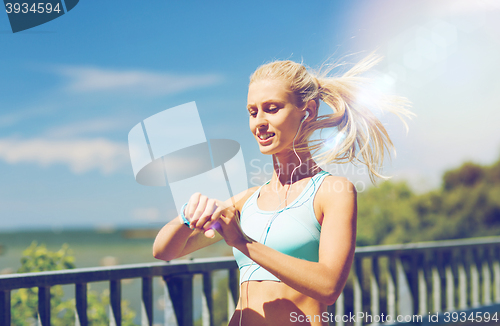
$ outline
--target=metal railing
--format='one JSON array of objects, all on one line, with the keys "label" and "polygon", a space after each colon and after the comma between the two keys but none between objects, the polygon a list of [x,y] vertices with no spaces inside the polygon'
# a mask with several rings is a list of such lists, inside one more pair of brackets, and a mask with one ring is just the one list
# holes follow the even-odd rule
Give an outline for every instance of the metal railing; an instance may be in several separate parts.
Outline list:
[{"label": "metal railing", "polygon": [[[383,246],[360,247],[356,249],[355,259],[346,288],[335,304],[329,307],[326,315],[331,325],[394,324],[398,323],[419,324],[452,322],[458,314],[450,315],[452,311],[467,313],[482,312],[500,319],[500,248],[500,237],[483,238]],[[202,322],[203,326],[214,325],[214,309],[227,309],[214,306],[212,292],[213,272],[219,270],[228,270],[228,311],[233,312],[239,297],[238,271],[234,258],[200,259],[162,263],[125,265],[110,267],[86,268],[47,272],[0,275],[0,326],[11,326],[11,290],[38,287],[38,310],[40,325],[50,326],[50,288],[56,285],[75,284],[75,325],[88,325],[87,304],[87,284],[94,282],[108,281],[110,290],[110,325],[120,326],[122,322],[121,299],[121,279],[142,278],[142,303],[142,325],[153,325],[153,278],[162,277],[165,281],[165,292],[171,303],[179,326],[193,325],[193,277],[202,274]]]},{"label": "metal railing", "polygon": [[[415,324],[435,324],[464,321],[463,314],[467,316],[467,322],[479,322],[478,312],[490,314],[490,319],[496,311],[497,323],[500,318],[500,268],[500,237],[468,239],[394,245],[362,247],[356,249],[354,264],[351,270],[352,283],[352,314],[358,316],[353,321],[355,325],[387,323],[392,324],[402,323]],[[346,288],[336,304],[334,311],[337,318],[335,325],[343,325],[345,321],[338,317],[346,315],[344,300]],[[470,312],[476,313],[470,320]]]}]

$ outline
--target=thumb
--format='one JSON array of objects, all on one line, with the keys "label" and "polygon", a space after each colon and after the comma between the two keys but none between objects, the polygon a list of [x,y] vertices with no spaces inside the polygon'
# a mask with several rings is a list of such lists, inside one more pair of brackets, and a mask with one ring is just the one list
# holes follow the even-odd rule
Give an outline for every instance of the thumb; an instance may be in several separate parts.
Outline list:
[{"label": "thumb", "polygon": [[215,236],[215,231],[219,231],[220,234],[221,227],[219,223],[220,222],[215,222],[210,228],[204,231],[204,235],[209,238],[214,238]]}]

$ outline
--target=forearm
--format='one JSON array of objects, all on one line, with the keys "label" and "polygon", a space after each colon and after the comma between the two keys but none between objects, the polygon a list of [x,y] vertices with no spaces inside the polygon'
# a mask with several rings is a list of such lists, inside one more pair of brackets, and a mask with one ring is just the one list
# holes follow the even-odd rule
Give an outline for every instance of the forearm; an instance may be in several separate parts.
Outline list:
[{"label": "forearm", "polygon": [[190,235],[194,232],[185,225],[180,223],[178,217],[165,225],[159,232],[154,242],[153,249],[153,256],[158,259],[168,261],[182,256],[182,252],[186,245]]},{"label": "forearm", "polygon": [[333,304],[341,293],[346,281],[352,262],[352,258],[348,260],[348,264],[341,264],[337,266],[328,266],[319,262],[312,262],[286,255],[262,244],[255,241],[247,241],[235,246],[237,249],[274,275],[287,285],[302,293],[328,305]]}]

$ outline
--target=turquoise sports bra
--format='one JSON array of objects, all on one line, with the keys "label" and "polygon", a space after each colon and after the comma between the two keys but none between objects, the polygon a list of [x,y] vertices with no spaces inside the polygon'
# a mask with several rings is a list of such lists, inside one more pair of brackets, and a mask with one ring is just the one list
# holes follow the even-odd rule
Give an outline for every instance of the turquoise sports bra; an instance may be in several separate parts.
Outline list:
[{"label": "turquoise sports bra", "polygon": [[[247,236],[285,254],[305,260],[317,262],[319,258],[318,253],[321,227],[316,218],[313,205],[315,195],[325,177],[331,174],[325,171],[321,171],[312,177],[300,195],[289,205],[277,211],[278,215],[273,211],[262,211],[257,204],[257,200],[263,185],[248,198],[241,211],[240,221],[242,229]],[[267,280],[280,282],[279,279],[256,263],[252,264],[252,260],[233,247],[233,253],[240,270],[240,284],[251,280],[260,281]],[[265,228],[269,222],[271,227]],[[276,216],[271,222],[272,216]]]}]

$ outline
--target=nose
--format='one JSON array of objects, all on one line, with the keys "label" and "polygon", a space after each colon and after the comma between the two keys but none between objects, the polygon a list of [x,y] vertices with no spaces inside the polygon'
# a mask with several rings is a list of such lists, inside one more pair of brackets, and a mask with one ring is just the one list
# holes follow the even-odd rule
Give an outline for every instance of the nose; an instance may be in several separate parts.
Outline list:
[{"label": "nose", "polygon": [[267,120],[264,113],[260,110],[259,110],[257,114],[255,119],[256,127],[259,129],[267,125]]}]

